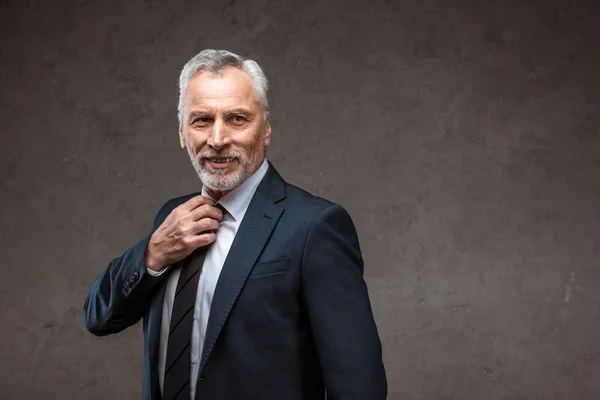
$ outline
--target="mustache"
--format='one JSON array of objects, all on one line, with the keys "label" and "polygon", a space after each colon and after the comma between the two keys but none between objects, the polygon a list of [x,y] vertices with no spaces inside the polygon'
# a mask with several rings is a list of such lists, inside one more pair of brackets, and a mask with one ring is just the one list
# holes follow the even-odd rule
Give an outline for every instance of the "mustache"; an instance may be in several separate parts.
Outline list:
[{"label": "mustache", "polygon": [[201,159],[218,157],[229,158],[239,158],[242,156],[241,155],[235,152],[223,151],[216,151],[212,150],[210,151],[205,151],[197,154],[197,159]]}]

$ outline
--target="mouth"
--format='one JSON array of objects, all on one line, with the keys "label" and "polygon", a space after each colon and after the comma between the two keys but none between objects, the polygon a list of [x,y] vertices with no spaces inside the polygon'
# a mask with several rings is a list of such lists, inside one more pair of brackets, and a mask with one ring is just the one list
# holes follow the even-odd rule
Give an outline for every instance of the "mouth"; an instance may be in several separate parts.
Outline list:
[{"label": "mouth", "polygon": [[205,159],[213,169],[224,169],[229,167],[237,159],[234,157],[206,157]]}]

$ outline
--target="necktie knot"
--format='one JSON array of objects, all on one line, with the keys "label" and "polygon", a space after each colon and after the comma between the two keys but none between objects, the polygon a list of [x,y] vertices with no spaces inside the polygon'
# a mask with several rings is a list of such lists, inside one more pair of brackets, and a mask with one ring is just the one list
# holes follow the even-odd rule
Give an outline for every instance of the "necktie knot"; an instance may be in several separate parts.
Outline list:
[{"label": "necktie knot", "polygon": [[229,213],[228,212],[226,208],[221,204],[220,203],[216,203],[214,206],[219,209],[220,209],[223,214],[223,216],[224,216]]}]

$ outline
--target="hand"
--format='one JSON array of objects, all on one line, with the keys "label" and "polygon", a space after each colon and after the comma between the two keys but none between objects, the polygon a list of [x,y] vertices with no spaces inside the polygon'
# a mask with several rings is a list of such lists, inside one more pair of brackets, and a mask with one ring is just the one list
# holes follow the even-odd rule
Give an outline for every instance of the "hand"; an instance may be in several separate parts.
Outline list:
[{"label": "hand", "polygon": [[152,235],[149,241],[145,255],[146,266],[153,271],[158,271],[167,265],[182,260],[196,249],[213,243],[216,239],[216,231],[223,216],[221,210],[215,207],[212,199],[201,196],[196,196],[175,208]]}]

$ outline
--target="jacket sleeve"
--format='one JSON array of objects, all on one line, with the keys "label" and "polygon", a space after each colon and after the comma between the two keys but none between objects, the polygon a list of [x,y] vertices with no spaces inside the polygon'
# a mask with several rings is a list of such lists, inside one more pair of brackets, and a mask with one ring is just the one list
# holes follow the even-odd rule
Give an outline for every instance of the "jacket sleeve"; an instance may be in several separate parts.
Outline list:
[{"label": "jacket sleeve", "polygon": [[382,357],[382,349],[371,307],[366,284],[363,278],[363,262],[355,228],[349,215],[343,208],[337,205],[331,205],[320,212],[313,222],[306,241],[302,261],[302,293],[322,372],[328,400],[384,400],[387,395],[387,382]]},{"label": "jacket sleeve", "polygon": [[153,276],[148,272],[144,259],[146,249],[151,235],[162,223],[172,209],[169,201],[163,205],[157,214],[151,232],[144,238],[132,247],[126,250],[123,255],[112,260],[105,271],[100,274],[93,283],[84,305],[84,316],[86,328],[93,334],[100,336],[117,333],[138,322],[144,314],[149,304],[156,285],[166,278],[170,274],[162,274],[158,276]]}]

